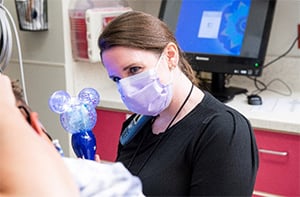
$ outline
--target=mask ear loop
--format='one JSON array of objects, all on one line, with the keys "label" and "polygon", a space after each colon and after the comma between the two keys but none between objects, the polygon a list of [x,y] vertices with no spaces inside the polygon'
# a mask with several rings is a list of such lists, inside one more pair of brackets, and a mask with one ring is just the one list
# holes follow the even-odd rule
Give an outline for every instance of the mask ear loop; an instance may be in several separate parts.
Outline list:
[{"label": "mask ear loop", "polygon": [[[154,69],[157,74],[158,74],[158,68],[160,64],[162,59],[165,58],[164,51],[160,56],[156,64]],[[170,78],[169,83],[165,84],[167,85],[172,84],[174,79],[174,69],[171,69],[171,74]]]},{"label": "mask ear loop", "polygon": [[170,83],[168,84],[172,84],[174,81],[173,82],[174,78],[174,70],[175,70],[172,66],[171,72],[170,70],[171,74],[170,79]]},{"label": "mask ear loop", "polygon": [[160,55],[158,60],[154,68],[154,69],[156,72],[157,73],[158,68],[162,59],[163,59],[164,55],[163,51],[161,54],[162,55]]}]

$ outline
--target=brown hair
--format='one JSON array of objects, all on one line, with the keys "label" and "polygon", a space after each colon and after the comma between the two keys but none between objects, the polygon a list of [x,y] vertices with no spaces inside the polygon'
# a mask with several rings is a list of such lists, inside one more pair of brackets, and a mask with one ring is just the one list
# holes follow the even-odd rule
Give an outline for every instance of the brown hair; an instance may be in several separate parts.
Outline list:
[{"label": "brown hair", "polygon": [[19,84],[19,80],[14,80],[16,81],[11,81],[11,84],[14,95],[17,101],[19,101],[25,104],[24,97],[23,89],[21,88]]},{"label": "brown hair", "polygon": [[[19,84],[19,80],[14,80],[16,81],[11,81],[11,86],[13,91],[14,97],[15,95],[16,102],[19,102],[17,107],[21,110],[23,110],[25,113],[27,117],[26,118],[29,124],[31,124],[30,114],[32,111],[32,109],[28,106],[24,100],[24,95],[23,90],[20,86]],[[53,140],[51,136],[48,134],[44,128],[42,128],[42,130],[49,139],[51,141]]]},{"label": "brown hair", "polygon": [[122,46],[131,48],[135,48],[144,50],[148,50],[158,54],[162,53],[167,44],[171,42],[175,43],[178,49],[179,53],[179,66],[183,73],[196,85],[198,85],[198,80],[195,76],[195,74],[191,66],[186,59],[177,42],[173,34],[164,22],[153,16],[139,11],[129,11],[117,17],[109,23],[101,34],[98,40],[98,45],[100,49],[100,54],[101,58],[104,51],[111,48],[115,46]]}]

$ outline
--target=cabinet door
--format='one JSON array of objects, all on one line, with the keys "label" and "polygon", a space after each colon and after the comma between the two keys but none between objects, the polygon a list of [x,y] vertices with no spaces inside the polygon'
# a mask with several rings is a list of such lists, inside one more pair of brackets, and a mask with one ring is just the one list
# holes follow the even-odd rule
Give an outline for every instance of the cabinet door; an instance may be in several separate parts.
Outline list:
[{"label": "cabinet door", "polygon": [[101,109],[97,109],[97,121],[96,125],[93,130],[93,132],[96,138],[97,148],[96,152],[100,155],[100,159],[102,160],[111,161],[115,161],[117,153],[117,148],[122,125],[126,118],[126,114],[125,112],[121,112]]},{"label": "cabinet door", "polygon": [[295,135],[283,133],[279,133],[268,131],[259,130],[255,130],[256,139],[259,148],[260,164],[255,187],[255,191],[265,192],[278,195],[289,196],[300,196],[300,135]]}]

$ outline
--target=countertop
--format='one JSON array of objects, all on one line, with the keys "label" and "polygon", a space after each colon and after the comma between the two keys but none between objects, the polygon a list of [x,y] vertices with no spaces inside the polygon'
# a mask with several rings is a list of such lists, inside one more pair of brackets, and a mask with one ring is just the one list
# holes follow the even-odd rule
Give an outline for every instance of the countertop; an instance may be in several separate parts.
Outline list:
[{"label": "countertop", "polygon": [[253,127],[256,128],[275,131],[291,133],[300,135],[300,93],[294,93],[290,96],[283,96],[273,92],[266,91],[259,95],[262,97],[263,103],[262,105],[251,105],[247,104],[247,99],[246,95],[238,95],[231,101],[226,104],[237,110],[247,117],[250,121]]},{"label": "countertop", "polygon": [[[274,131],[296,134],[300,134],[300,93],[294,93],[290,96],[283,96],[277,93],[266,91],[260,94],[264,103],[261,105],[251,105],[247,104],[247,96],[243,94],[234,96],[236,97],[232,100],[225,104],[241,112],[244,116],[248,118],[254,128],[256,128]],[[109,85],[111,86],[101,87],[101,101],[98,107],[112,110],[128,112],[127,108],[122,102],[114,84]]]}]

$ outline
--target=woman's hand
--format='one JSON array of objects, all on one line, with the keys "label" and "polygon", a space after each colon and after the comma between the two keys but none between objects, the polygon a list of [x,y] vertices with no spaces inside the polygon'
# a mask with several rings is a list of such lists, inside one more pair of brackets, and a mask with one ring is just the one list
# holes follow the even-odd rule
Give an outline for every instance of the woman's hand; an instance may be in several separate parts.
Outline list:
[{"label": "woman's hand", "polygon": [[95,154],[95,161],[97,162],[101,162],[100,156],[97,154]]}]

